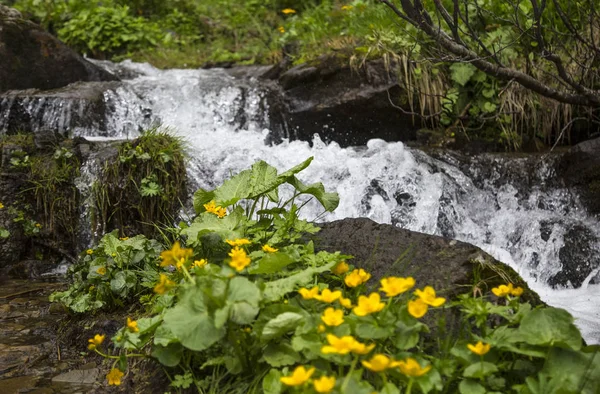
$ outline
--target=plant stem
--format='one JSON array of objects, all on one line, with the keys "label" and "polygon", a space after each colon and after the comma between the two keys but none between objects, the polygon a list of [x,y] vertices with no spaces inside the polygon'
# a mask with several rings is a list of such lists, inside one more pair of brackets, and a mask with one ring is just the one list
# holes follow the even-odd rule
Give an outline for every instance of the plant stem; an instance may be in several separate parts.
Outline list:
[{"label": "plant stem", "polygon": [[352,374],[353,373],[358,361],[358,355],[356,355],[352,363],[350,370],[345,379],[343,383],[341,388],[341,392],[345,392],[346,388],[349,383],[350,378]]}]

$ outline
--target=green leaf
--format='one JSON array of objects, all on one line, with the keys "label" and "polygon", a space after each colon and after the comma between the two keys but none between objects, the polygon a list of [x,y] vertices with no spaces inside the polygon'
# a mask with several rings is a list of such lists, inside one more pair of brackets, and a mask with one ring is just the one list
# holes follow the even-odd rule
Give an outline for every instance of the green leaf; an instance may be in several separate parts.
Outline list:
[{"label": "green leaf", "polygon": [[466,368],[463,374],[464,377],[481,379],[481,378],[496,372],[499,370],[494,363],[484,362],[479,362],[472,364]]},{"label": "green leaf", "polygon": [[0,227],[0,238],[5,239],[9,237],[10,236],[10,232],[7,229]]},{"label": "green leaf", "polygon": [[266,362],[270,365],[274,367],[279,367],[287,365],[292,365],[296,363],[300,362],[301,358],[299,354],[288,344],[280,344],[270,343],[265,349],[263,355]]},{"label": "green leaf", "polygon": [[298,325],[304,318],[304,316],[300,314],[291,312],[285,312],[267,322],[262,331],[261,339],[266,342],[279,337],[291,331],[295,330]]},{"label": "green leaf", "polygon": [[338,261],[332,261],[319,267],[308,267],[297,273],[288,277],[265,283],[264,298],[268,301],[275,301],[289,293],[293,292],[299,286],[305,286],[313,280],[314,275],[330,270]]},{"label": "green leaf", "polygon": [[193,204],[195,212],[199,214],[206,211],[203,205],[215,199],[214,191],[206,191],[200,188],[194,193],[193,198]]},{"label": "green leaf", "polygon": [[326,193],[322,183],[316,183],[309,185],[305,185],[295,177],[293,175],[288,181],[289,184],[296,188],[296,190],[303,194],[308,194],[314,196],[322,205],[326,211],[331,212],[337,208],[339,204],[339,195],[336,193]]},{"label": "green leaf", "polygon": [[553,378],[554,383],[566,388],[571,392],[575,392],[584,394],[595,394],[599,392],[600,388],[600,353],[586,353],[569,349],[555,347],[550,350],[543,371]]},{"label": "green leaf", "polygon": [[533,345],[542,345],[551,346],[563,344],[577,350],[581,349],[582,343],[582,338],[578,329],[573,323],[573,318],[567,311],[557,308],[542,308],[533,310],[524,317],[518,330],[522,340]]},{"label": "green leaf", "polygon": [[484,394],[487,392],[486,391],[485,387],[474,381],[469,379],[464,379],[459,385],[459,390],[461,394]]},{"label": "green leaf", "polygon": [[230,317],[233,322],[243,325],[252,323],[259,311],[259,304],[262,298],[260,290],[257,285],[246,278],[237,276],[233,278],[229,283],[227,297],[227,302],[231,307],[231,313]]},{"label": "green leaf", "polygon": [[184,293],[183,297],[177,305],[165,313],[163,325],[169,330],[178,338],[182,345],[189,349],[196,351],[205,350],[221,339],[225,333],[224,328],[218,329],[209,315],[206,307],[203,292],[195,287],[188,287]]},{"label": "green leaf", "polygon": [[181,359],[183,352],[183,347],[179,344],[175,343],[170,345],[166,347],[158,345],[153,346],[151,356],[155,358],[163,365],[170,367],[174,367],[178,365]]},{"label": "green leaf", "polygon": [[421,325],[408,326],[398,321],[396,332],[394,344],[398,350],[407,350],[414,347],[418,344],[419,340],[419,334],[421,330]]},{"label": "green leaf", "polygon": [[451,79],[455,82],[464,87],[470,80],[472,76],[476,73],[477,69],[473,65],[469,63],[453,63],[450,67],[451,75]]},{"label": "green leaf", "polygon": [[253,269],[249,270],[249,274],[271,274],[281,272],[281,270],[290,264],[294,263],[297,260],[294,257],[286,253],[280,252],[266,254],[263,258],[258,261],[258,265]]},{"label": "green leaf", "polygon": [[231,239],[240,238],[242,235],[240,228],[244,219],[238,209],[221,219],[219,219],[215,214],[205,213],[199,215],[190,226],[181,231],[181,235],[182,235],[188,238],[188,242],[193,246],[198,245],[201,237],[208,234],[213,233],[218,234],[223,239]]},{"label": "green leaf", "polygon": [[165,347],[169,345],[178,341],[176,336],[163,324],[158,326],[154,334],[154,344],[159,345]]},{"label": "green leaf", "polygon": [[387,382],[384,386],[380,392],[380,394],[400,394],[400,392],[397,386],[390,382]]},{"label": "green leaf", "polygon": [[362,338],[367,339],[380,339],[384,338],[391,337],[395,329],[391,326],[377,326],[373,324],[367,323],[361,323],[355,328],[356,335]]},{"label": "green leaf", "polygon": [[283,388],[280,380],[283,375],[279,370],[275,369],[271,369],[267,375],[263,378],[262,386],[264,394],[280,394]]}]

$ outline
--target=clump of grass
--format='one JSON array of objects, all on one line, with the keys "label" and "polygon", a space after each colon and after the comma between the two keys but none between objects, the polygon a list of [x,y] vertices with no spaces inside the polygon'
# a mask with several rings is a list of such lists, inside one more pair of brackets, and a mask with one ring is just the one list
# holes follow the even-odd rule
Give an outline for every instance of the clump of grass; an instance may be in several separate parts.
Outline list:
[{"label": "clump of grass", "polygon": [[138,138],[120,145],[117,159],[112,162],[106,162],[99,178],[93,186],[93,196],[96,203],[95,227],[101,229],[103,234],[110,229],[119,229],[122,235],[140,233],[151,236],[157,233],[156,225],[169,224],[173,221],[177,209],[183,205],[181,201],[185,198],[186,186],[186,174],[184,162],[184,145],[182,140],[171,135],[164,129],[155,128],[145,132]]}]

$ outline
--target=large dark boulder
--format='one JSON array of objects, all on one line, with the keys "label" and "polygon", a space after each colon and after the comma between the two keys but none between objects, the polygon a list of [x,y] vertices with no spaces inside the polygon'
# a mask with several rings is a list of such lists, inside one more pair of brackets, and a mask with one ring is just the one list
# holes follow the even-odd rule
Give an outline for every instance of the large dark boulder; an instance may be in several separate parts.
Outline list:
[{"label": "large dark boulder", "polygon": [[270,72],[265,73],[265,78],[278,78],[276,85],[279,92],[279,101],[272,102],[271,117],[280,118],[283,126],[283,136],[290,138],[310,141],[316,132],[325,142],[334,141],[342,146],[363,145],[370,139],[379,138],[388,141],[411,141],[416,139],[416,132],[421,126],[420,118],[409,115],[399,107],[399,103],[406,100],[406,93],[398,84],[398,68],[393,64],[386,64],[382,59],[366,63],[357,69],[349,67],[347,60],[341,60],[334,57],[323,57],[314,62],[293,67],[285,71]]},{"label": "large dark boulder", "polygon": [[53,36],[34,23],[23,19],[18,11],[0,4],[0,70],[0,92],[33,88],[45,90],[62,87],[77,81],[108,81],[117,79],[113,75],[89,62],[74,52]]},{"label": "large dark boulder", "polygon": [[[420,233],[385,224],[379,224],[367,218],[352,218],[321,224],[321,230],[314,238],[316,250],[339,251],[354,256],[351,263],[370,272],[375,280],[371,279],[372,286],[379,288],[378,279],[387,276],[411,276],[415,278],[417,287],[421,288],[428,285],[433,286],[439,294],[451,298],[461,293],[472,292],[489,294],[492,287],[509,282],[527,289],[527,285],[513,269],[495,259],[477,247],[470,244],[437,236]],[[523,298],[536,303],[540,303],[539,296],[534,292],[528,289],[524,294]]]}]

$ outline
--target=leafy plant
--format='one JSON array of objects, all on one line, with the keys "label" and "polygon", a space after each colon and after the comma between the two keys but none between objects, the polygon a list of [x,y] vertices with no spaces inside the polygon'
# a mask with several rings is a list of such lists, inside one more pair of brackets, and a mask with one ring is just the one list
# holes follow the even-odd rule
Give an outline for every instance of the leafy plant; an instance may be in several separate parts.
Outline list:
[{"label": "leafy plant", "polygon": [[[295,200],[299,194],[308,193],[322,202],[326,209],[334,209],[337,204],[335,196],[325,192],[321,184],[306,186],[297,181],[296,174],[309,164],[309,160],[281,174],[262,161],[211,191],[199,190],[194,197],[198,215],[190,225],[180,225],[180,238],[170,249],[162,252],[159,272],[153,288],[155,295],[144,298],[151,310],[149,316],[129,321],[111,338],[116,348],[114,353],[104,352],[95,345],[93,350],[114,362],[108,377],[110,384],[119,384],[128,359],[134,357],[152,357],[165,366],[179,371],[172,385],[181,388],[193,384],[201,392],[206,385],[206,379],[222,372],[218,380],[224,385],[238,385],[250,392],[281,393],[285,392],[354,393],[444,392],[595,393],[600,387],[600,363],[596,360],[597,348],[585,346],[571,316],[563,309],[534,307],[519,300],[524,290],[509,283],[493,288],[492,295],[465,295],[449,302],[425,284],[416,284],[413,278],[386,277],[380,280],[378,290],[369,284],[371,274],[346,263],[348,257],[339,253],[315,252],[313,244],[301,241],[301,233],[314,232],[318,229],[298,218]],[[431,308],[450,308],[460,318],[461,334],[449,341],[438,340],[422,319]],[[292,198],[280,202],[278,188],[285,183],[293,185],[295,192]]]}]

